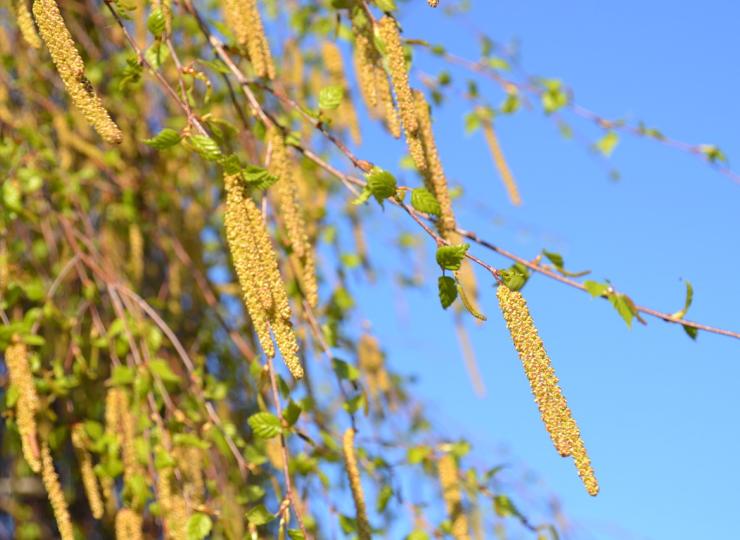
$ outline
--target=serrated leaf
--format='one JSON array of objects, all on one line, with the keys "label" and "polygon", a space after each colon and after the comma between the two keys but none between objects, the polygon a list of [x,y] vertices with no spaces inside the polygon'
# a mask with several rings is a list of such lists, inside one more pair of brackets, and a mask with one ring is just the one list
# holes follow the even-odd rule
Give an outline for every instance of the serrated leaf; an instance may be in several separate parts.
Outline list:
[{"label": "serrated leaf", "polygon": [[443,308],[446,309],[452,304],[457,297],[458,292],[455,280],[448,276],[440,276],[438,279],[438,292],[440,301]]},{"label": "serrated leaf", "polygon": [[420,212],[436,216],[441,215],[441,210],[440,205],[435,196],[425,188],[420,187],[413,190],[411,194],[411,203],[414,209]]},{"label": "serrated leaf", "polygon": [[200,513],[196,513],[188,518],[186,529],[187,531],[187,540],[203,540],[209,535],[212,529],[212,520],[208,515]]},{"label": "serrated leaf", "polygon": [[258,437],[267,439],[272,438],[278,435],[282,432],[282,428],[280,420],[274,415],[268,412],[258,412],[249,417],[248,423],[255,435]]},{"label": "serrated leaf", "polygon": [[587,280],[582,283],[586,289],[592,297],[600,297],[606,295],[610,289],[609,285],[605,283],[602,283],[590,280]]},{"label": "serrated leaf", "polygon": [[319,98],[318,105],[321,110],[332,110],[336,109],[340,106],[344,96],[344,90],[341,86],[335,85],[322,88],[319,93]]},{"label": "serrated leaf", "polygon": [[188,141],[194,150],[205,159],[209,161],[217,161],[221,159],[223,155],[217,143],[210,137],[206,135],[195,135],[188,137]]},{"label": "serrated leaf", "polygon": [[150,14],[147,20],[147,28],[155,37],[159,37],[164,31],[166,26],[166,22],[164,14],[160,8],[154,8]]},{"label": "serrated leaf", "polygon": [[355,366],[344,361],[336,358],[332,360],[332,362],[334,371],[339,378],[343,380],[347,380],[354,381],[358,380],[360,375],[359,370]]},{"label": "serrated leaf", "polygon": [[293,401],[291,400],[288,405],[283,412],[283,417],[289,426],[293,426],[297,421],[302,411],[301,407]]},{"label": "serrated leaf", "polygon": [[459,270],[469,247],[468,243],[459,245],[442,246],[437,249],[436,256],[436,260],[439,266],[443,269],[455,271]]},{"label": "serrated leaf", "polygon": [[499,275],[506,286],[513,291],[518,291],[522,289],[527,282],[530,276],[529,269],[525,266],[518,262],[510,267],[499,271]]},{"label": "serrated leaf", "polygon": [[246,517],[249,522],[256,526],[260,526],[268,523],[274,520],[276,516],[271,513],[266,509],[264,505],[261,504],[255,507],[254,507],[246,512]]},{"label": "serrated leaf", "polygon": [[395,177],[390,173],[378,167],[374,167],[370,172],[366,174],[367,188],[380,204],[385,199],[395,195],[397,187],[397,183]]},{"label": "serrated leaf", "polygon": [[146,144],[158,150],[166,149],[175,146],[180,142],[181,138],[180,134],[176,130],[169,128],[163,128],[158,134],[153,137],[142,141]]},{"label": "serrated leaf", "polygon": [[158,377],[165,382],[180,383],[180,377],[174,373],[167,362],[162,359],[155,359],[149,362],[147,366],[152,374]]},{"label": "serrated leaf", "polygon": [[248,165],[241,170],[241,175],[244,180],[252,189],[263,190],[267,189],[275,183],[278,179],[278,177],[270,174],[266,169],[255,165]]},{"label": "serrated leaf", "polygon": [[157,41],[150,47],[146,51],[144,55],[146,61],[155,70],[159,68],[169,57],[169,48],[161,46],[161,42]]}]

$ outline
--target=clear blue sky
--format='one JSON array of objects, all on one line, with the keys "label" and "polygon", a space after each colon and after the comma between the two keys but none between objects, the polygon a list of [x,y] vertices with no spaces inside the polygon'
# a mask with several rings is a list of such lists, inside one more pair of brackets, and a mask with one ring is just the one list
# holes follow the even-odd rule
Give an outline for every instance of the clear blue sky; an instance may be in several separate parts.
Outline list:
[{"label": "clear blue sky", "polygon": [[[419,390],[450,437],[462,435],[477,443],[476,459],[491,464],[501,459],[525,464],[537,478],[529,491],[537,496],[558,493],[581,538],[679,539],[737,537],[740,437],[737,416],[740,405],[740,342],[704,333],[692,343],[679,328],[654,319],[629,330],[608,304],[539,276],[533,278],[524,290],[591,454],[603,491],[594,499],[585,493],[569,460],[562,460],[550,445],[497,308],[494,290],[484,284],[482,302],[490,321],[483,326],[469,325],[488,393],[484,399],[475,398],[463,367],[450,315],[439,308],[431,270],[426,287],[400,301],[390,273],[381,274],[378,284],[360,295],[360,306],[389,350],[392,364],[402,371],[421,374]],[[461,224],[530,259],[543,247],[563,254],[570,269],[592,269],[593,280],[607,278],[639,303],[669,312],[681,308],[686,278],[697,290],[688,318],[740,331],[737,231],[740,227],[740,187],[691,156],[649,141],[623,137],[610,162],[623,174],[619,183],[609,180],[606,166],[577,143],[560,138],[552,122],[535,112],[523,112],[498,123],[503,147],[521,187],[524,206],[510,207],[481,135],[463,136],[463,105],[451,103],[439,113],[435,128],[448,176],[467,188],[457,212]],[[575,89],[576,101],[607,116],[641,119],[681,141],[718,144],[740,169],[738,67],[740,4],[729,0],[694,2],[624,0],[616,3],[580,0],[522,2],[474,1],[470,20],[498,41],[521,40],[524,67],[531,73],[560,78]],[[417,0],[401,18],[408,35],[445,43],[450,51],[476,58],[479,48],[472,34]],[[383,139],[368,140],[360,153],[387,168],[398,170],[396,158],[404,149]],[[393,253],[391,230],[379,223],[371,232],[371,249]],[[435,64],[419,53],[414,68],[434,72]],[[473,251],[497,265],[508,266],[507,261],[473,247]],[[386,209],[386,217],[399,226],[407,222],[394,208]],[[501,94],[492,86],[482,87],[497,104]],[[593,137],[597,132],[581,121],[574,126]],[[425,262],[433,268],[433,249],[428,244]],[[479,273],[482,284],[491,280]]]}]

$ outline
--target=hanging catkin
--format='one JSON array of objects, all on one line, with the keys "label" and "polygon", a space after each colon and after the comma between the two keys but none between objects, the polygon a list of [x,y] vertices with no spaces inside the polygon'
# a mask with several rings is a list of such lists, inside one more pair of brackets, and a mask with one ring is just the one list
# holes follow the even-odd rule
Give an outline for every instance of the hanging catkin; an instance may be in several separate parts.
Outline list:
[{"label": "hanging catkin", "polygon": [[49,446],[46,442],[42,442],[41,447],[41,470],[42,480],[56,520],[60,536],[62,540],[74,540],[74,534],[67,503],[64,497],[63,491],[57,474],[55,470]]},{"label": "hanging catkin", "polygon": [[368,520],[365,499],[362,487],[361,480],[354,448],[354,444],[355,432],[353,428],[348,428],[345,432],[343,438],[343,451],[346,470],[349,480],[356,511],[357,532],[360,540],[370,540],[372,530]]},{"label": "hanging catkin", "polygon": [[339,47],[332,41],[324,40],[321,46],[321,53],[323,64],[329,75],[328,82],[332,85],[342,87],[345,98],[341,101],[338,111],[338,118],[342,126],[348,129],[353,140],[358,146],[361,142],[361,136],[356,112],[354,108],[353,101],[350,97],[350,88],[345,76],[344,64]]},{"label": "hanging catkin", "polygon": [[34,25],[33,19],[27,5],[26,0],[15,0],[15,8],[17,24],[26,43],[33,48],[37,49],[41,47],[41,42]]},{"label": "hanging catkin", "polygon": [[462,508],[462,495],[460,489],[460,482],[457,463],[453,455],[445,453],[440,458],[438,462],[438,477],[448,515],[452,522],[452,536],[457,540],[469,540],[469,529],[467,517]]},{"label": "hanging catkin", "polygon": [[512,291],[503,284],[498,286],[497,295],[503,316],[515,347],[522,362],[543,421],[556,449],[563,457],[573,456],[579,474],[589,494],[596,495],[599,488],[577,425],[563,395],[549,357],[540,338],[523,296],[517,291]]},{"label": "hanging catkin", "polygon": [[425,158],[424,150],[418,133],[419,123],[415,99],[410,87],[407,66],[401,39],[396,21],[391,17],[385,16],[380,20],[378,28],[381,38],[385,44],[385,51],[387,62],[396,96],[402,124],[406,135],[406,141],[410,154],[419,170],[423,171],[429,168]]},{"label": "hanging catkin", "polygon": [[101,519],[104,512],[104,506],[97,479],[93,466],[91,456],[87,448],[86,443],[87,438],[82,424],[76,424],[72,430],[71,436],[72,442],[77,454],[80,465],[80,474],[85,492],[92,515],[96,519]]},{"label": "hanging catkin", "polygon": [[15,413],[24,457],[31,470],[37,473],[41,470],[41,463],[39,453],[39,445],[37,435],[37,426],[35,416],[39,406],[39,401],[28,359],[28,352],[25,344],[14,338],[12,344],[5,350],[5,359],[11,385],[16,388],[18,397],[15,406]]},{"label": "hanging catkin", "polygon": [[261,212],[245,192],[239,176],[225,176],[226,196],[226,208],[224,220],[227,240],[241,288],[246,309],[249,313],[262,348],[266,355],[272,357],[276,353],[269,332],[271,328],[285,363],[293,376],[300,379],[303,375],[303,370],[298,357],[298,344],[290,319],[291,313],[286,290],[279,272],[277,255],[273,247]]},{"label": "hanging catkin", "polygon": [[116,145],[122,141],[122,132],[110,117],[102,102],[95,92],[90,82],[84,75],[85,66],[70,33],[65,24],[57,4],[55,0],[34,0],[33,11],[42,38],[48,49],[61,78],[74,104],[105,141]]},{"label": "hanging catkin", "polygon": [[275,70],[270,50],[257,4],[257,0],[224,0],[224,9],[226,21],[234,33],[238,43],[246,49],[255,72],[258,76],[274,79],[275,75]]},{"label": "hanging catkin", "polygon": [[516,182],[509,168],[502,150],[492,122],[489,120],[482,121],[482,129],[488,146],[492,155],[493,160],[506,189],[508,195],[512,204],[516,206],[521,205],[521,199]]},{"label": "hanging catkin", "polygon": [[135,511],[129,508],[122,508],[117,512],[115,520],[115,528],[116,540],[143,540],[142,530],[143,522],[141,515]]},{"label": "hanging catkin", "polygon": [[299,260],[301,267],[301,281],[309,305],[316,307],[318,303],[318,286],[316,281],[314,251],[309,241],[307,233],[303,210],[298,199],[297,187],[283,137],[279,129],[272,127],[269,132],[269,140],[271,144],[270,172],[279,179],[275,185],[280,209],[280,217],[285,226],[289,244],[293,252]]}]

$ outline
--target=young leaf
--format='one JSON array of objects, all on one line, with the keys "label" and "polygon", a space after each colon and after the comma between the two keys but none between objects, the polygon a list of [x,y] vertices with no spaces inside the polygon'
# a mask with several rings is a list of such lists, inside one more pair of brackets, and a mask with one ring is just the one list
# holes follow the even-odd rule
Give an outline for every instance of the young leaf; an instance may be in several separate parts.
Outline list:
[{"label": "young leaf", "polygon": [[442,269],[456,271],[460,269],[462,262],[469,247],[468,243],[459,245],[442,246],[437,249],[436,256],[436,261]]},{"label": "young leaf", "polygon": [[590,280],[587,280],[582,283],[586,289],[592,297],[600,297],[606,295],[610,289],[609,285],[605,283],[601,283]]},{"label": "young leaf", "polygon": [[530,277],[530,273],[528,268],[522,264],[517,262],[507,269],[500,270],[499,274],[501,277],[505,285],[512,291],[518,291],[522,289]]},{"label": "young leaf", "polygon": [[158,134],[153,137],[142,141],[146,144],[156,149],[161,150],[174,146],[180,142],[181,138],[178,132],[170,128],[163,128]]},{"label": "young leaf", "polygon": [[201,513],[195,513],[188,519],[186,528],[187,532],[187,540],[203,540],[209,535],[212,529],[212,520],[208,515]]},{"label": "young leaf", "polygon": [[217,143],[211,138],[205,135],[193,135],[188,138],[188,141],[191,145],[193,149],[205,159],[209,161],[217,161],[221,159],[223,155]]},{"label": "young leaf", "polygon": [[322,88],[319,94],[319,100],[318,105],[321,110],[333,110],[338,108],[341,104],[344,94],[344,89],[340,86],[335,85]]},{"label": "young leaf", "polygon": [[283,412],[283,417],[289,426],[293,426],[297,421],[302,411],[301,407],[293,401],[291,400],[288,405]]},{"label": "young leaf", "polygon": [[397,187],[396,179],[392,174],[378,167],[374,167],[370,172],[366,174],[367,184],[367,188],[380,204],[385,199],[395,195]]},{"label": "young leaf", "polygon": [[440,216],[441,210],[440,205],[434,195],[425,188],[420,187],[413,190],[411,196],[411,203],[414,209],[420,212],[436,216]]},{"label": "young leaf", "polygon": [[472,316],[481,321],[486,321],[487,317],[477,309],[475,305],[471,302],[469,298],[465,292],[464,288],[460,282],[457,282],[457,289],[458,289],[460,298],[465,308]]},{"label": "young leaf", "polygon": [[619,141],[619,137],[617,133],[613,131],[608,131],[604,136],[595,143],[595,147],[602,155],[606,157],[610,157],[617,145]]},{"label": "young leaf", "polygon": [[260,526],[268,523],[275,519],[276,516],[272,514],[266,509],[264,505],[260,504],[246,512],[246,517],[249,522],[256,526]]},{"label": "young leaf", "polygon": [[153,359],[147,365],[150,372],[154,375],[159,377],[163,381],[165,382],[180,383],[180,377],[172,371],[168,363],[162,359]]},{"label": "young leaf", "polygon": [[165,29],[166,23],[165,17],[161,9],[155,7],[152,11],[147,20],[147,27],[150,32],[157,38],[161,36]]},{"label": "young leaf", "polygon": [[689,281],[685,281],[686,289],[685,303],[683,308],[677,312],[671,315],[675,318],[681,319],[684,318],[693,301],[693,287]]},{"label": "young leaf", "polygon": [[452,304],[457,297],[458,292],[455,280],[448,276],[440,276],[438,279],[438,286],[439,298],[442,306],[445,310]]},{"label": "young leaf", "polygon": [[270,413],[266,412],[258,412],[249,417],[248,423],[257,437],[267,439],[272,438],[280,434],[282,430],[281,422],[277,417]]}]

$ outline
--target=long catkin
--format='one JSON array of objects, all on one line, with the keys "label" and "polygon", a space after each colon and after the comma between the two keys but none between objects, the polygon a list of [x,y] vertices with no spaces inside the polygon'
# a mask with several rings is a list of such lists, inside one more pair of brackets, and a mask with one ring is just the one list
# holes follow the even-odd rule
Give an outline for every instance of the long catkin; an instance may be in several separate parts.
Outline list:
[{"label": "long catkin", "polygon": [[140,514],[129,508],[122,508],[116,513],[115,524],[115,528],[116,540],[143,540],[142,532],[143,520]]},{"label": "long catkin", "polygon": [[33,48],[38,49],[41,47],[41,41],[36,31],[31,13],[25,0],[15,0],[15,8],[17,24],[26,43]]},{"label": "long catkin", "polygon": [[599,487],[577,425],[563,395],[549,357],[540,338],[523,296],[517,291],[512,291],[503,284],[498,286],[497,295],[503,316],[515,347],[522,362],[543,421],[556,449],[562,457],[573,456],[578,472],[589,494],[594,495],[598,493]]},{"label": "long catkin", "polygon": [[96,475],[93,466],[91,456],[86,446],[86,439],[83,424],[78,424],[73,427],[71,436],[73,445],[76,450],[80,465],[80,474],[85,492],[92,515],[96,519],[101,519],[104,513],[104,505]]},{"label": "long catkin", "polygon": [[74,535],[73,528],[68,508],[60,482],[53,463],[50,449],[47,443],[44,441],[41,445],[41,470],[42,480],[56,520],[60,536],[62,540],[74,540]]},{"label": "long catkin", "polygon": [[353,428],[348,428],[345,432],[343,438],[343,451],[346,470],[349,480],[356,511],[357,532],[360,540],[370,540],[372,530],[368,519],[364,494],[362,487],[360,475],[354,448],[354,444],[355,432]]},{"label": "long catkin", "polygon": [[469,540],[469,527],[467,517],[462,508],[462,495],[460,489],[460,482],[457,463],[454,456],[450,454],[443,454],[438,461],[438,477],[448,515],[452,522],[452,534],[455,540]]},{"label": "long catkin", "polygon": [[84,73],[85,66],[71,35],[65,24],[58,6],[55,0],[34,0],[33,11],[42,38],[48,49],[59,74],[74,104],[82,113],[85,118],[101,136],[105,141],[114,144],[122,143],[122,133],[119,127],[113,121]]},{"label": "long catkin", "polygon": [[275,75],[275,68],[259,10],[257,4],[257,0],[224,0],[224,6],[225,18],[235,35],[237,42],[246,49],[255,72],[258,76],[274,79]]},{"label": "long catkin", "polygon": [[275,186],[278,197],[281,219],[285,226],[289,245],[301,264],[301,280],[308,303],[315,308],[318,303],[318,287],[316,279],[315,255],[308,237],[304,215],[299,199],[297,187],[283,137],[278,128],[271,128],[269,134],[271,148],[270,171],[279,179]]},{"label": "long catkin", "polygon": [[279,271],[277,256],[269,236],[262,213],[246,194],[240,178],[236,176],[225,176],[226,196],[226,208],[224,220],[227,240],[243,295],[245,306],[251,318],[261,346],[266,355],[272,357],[276,353],[268,330],[272,330],[284,361],[294,377],[301,378],[304,373],[298,355],[297,339],[290,320],[291,314],[287,293]]},{"label": "long catkin", "polygon": [[513,205],[517,206],[521,205],[521,198],[517,184],[506,161],[493,125],[492,121],[484,120],[482,124],[483,133],[490,150],[495,165],[503,182],[510,200]]},{"label": "long catkin", "polygon": [[25,459],[31,470],[37,473],[41,470],[41,464],[39,446],[37,435],[37,425],[35,416],[39,406],[39,401],[28,359],[28,352],[25,344],[15,339],[5,351],[5,360],[9,375],[10,384],[18,390],[18,396],[15,406],[16,419],[21,440],[22,451]]}]

